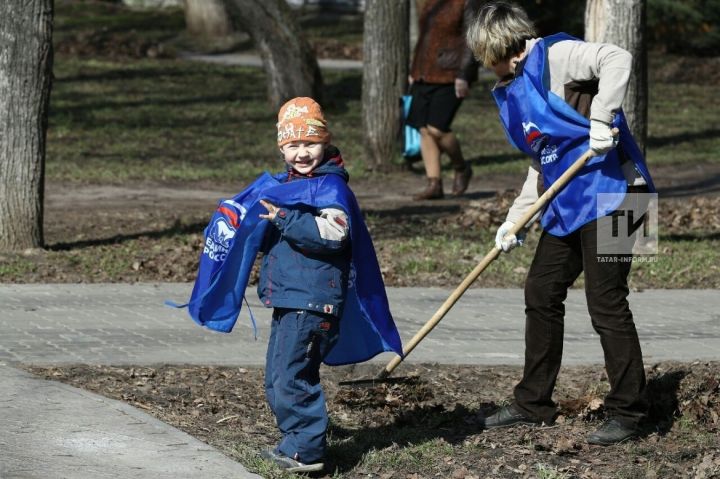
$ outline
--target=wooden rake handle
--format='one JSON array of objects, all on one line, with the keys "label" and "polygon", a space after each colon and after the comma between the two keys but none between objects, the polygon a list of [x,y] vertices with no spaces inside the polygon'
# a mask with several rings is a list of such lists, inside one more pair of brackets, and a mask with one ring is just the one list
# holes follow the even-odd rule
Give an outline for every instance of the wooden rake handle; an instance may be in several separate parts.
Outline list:
[{"label": "wooden rake handle", "polygon": [[[434,328],[443,318],[465,292],[486,268],[491,263],[498,258],[502,250],[495,246],[465,278],[430,319],[403,348],[403,356],[396,355],[385,367],[376,378],[385,380],[394,370]],[[537,213],[547,205],[550,201],[585,165],[594,154],[590,149],[573,163],[538,199],[507,233],[517,235]]]}]

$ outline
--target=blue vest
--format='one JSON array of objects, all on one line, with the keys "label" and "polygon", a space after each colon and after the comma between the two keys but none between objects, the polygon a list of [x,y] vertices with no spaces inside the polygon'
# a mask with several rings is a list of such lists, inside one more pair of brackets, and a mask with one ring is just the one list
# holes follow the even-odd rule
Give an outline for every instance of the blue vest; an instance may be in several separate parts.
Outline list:
[{"label": "blue vest", "polygon": [[[547,49],[556,42],[564,40],[578,40],[568,35],[561,33],[539,40],[527,55],[522,72],[507,86],[494,88],[493,95],[500,110],[500,118],[509,141],[517,148],[536,159],[540,164],[545,188],[549,187],[571,165],[589,149],[589,121],[558,96],[550,91],[549,69],[547,59]],[[626,193],[627,181],[621,169],[620,155],[633,162],[636,168],[645,179],[651,192],[655,190],[641,152],[631,134],[622,110],[615,114],[613,126],[620,130],[618,147],[605,154],[591,158],[585,166],[546,207],[541,218],[543,229],[556,236],[566,236],[587,223],[612,212],[621,204],[623,195],[619,195],[616,202],[604,202],[598,208],[597,193]]]},{"label": "blue vest", "polygon": [[340,322],[340,333],[338,342],[323,362],[330,365],[350,364],[365,361],[382,352],[389,351],[402,355],[401,341],[390,311],[385,289],[372,241],[355,198],[344,179],[337,175],[328,175],[285,183],[287,174],[272,176],[265,172],[242,192],[229,200],[221,201],[205,232],[204,250],[201,255],[198,274],[188,306],[189,314],[195,322],[215,331],[231,332],[239,314],[252,267],[269,223],[257,216],[267,211],[258,201],[264,199],[275,205],[287,207],[305,205],[317,208],[340,206],[348,215],[352,256],[350,278],[343,312]]}]

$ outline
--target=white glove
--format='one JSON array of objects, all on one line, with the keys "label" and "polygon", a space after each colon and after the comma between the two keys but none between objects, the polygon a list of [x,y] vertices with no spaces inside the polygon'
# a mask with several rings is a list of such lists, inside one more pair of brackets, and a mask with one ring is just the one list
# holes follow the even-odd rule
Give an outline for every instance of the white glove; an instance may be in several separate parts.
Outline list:
[{"label": "white glove", "polygon": [[608,123],[606,123],[599,120],[591,120],[589,138],[590,136],[589,146],[592,151],[599,155],[605,154],[617,146],[619,138],[617,134],[613,135],[613,131]]},{"label": "white glove", "polygon": [[507,253],[515,247],[524,245],[525,233],[512,234],[508,235],[509,230],[514,227],[515,223],[506,220],[499,228],[496,234],[495,243],[496,243],[496,247]]}]

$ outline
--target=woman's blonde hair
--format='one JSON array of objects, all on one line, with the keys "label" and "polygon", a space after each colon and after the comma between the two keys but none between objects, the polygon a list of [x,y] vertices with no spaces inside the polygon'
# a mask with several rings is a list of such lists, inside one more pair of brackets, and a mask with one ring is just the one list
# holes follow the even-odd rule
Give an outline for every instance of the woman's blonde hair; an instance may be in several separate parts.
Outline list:
[{"label": "woman's blonde hair", "polygon": [[499,62],[510,58],[524,50],[526,40],[537,36],[536,31],[526,12],[520,7],[512,3],[501,1],[491,1],[481,7],[467,30],[466,38],[468,45],[473,52],[477,60],[489,67]]}]

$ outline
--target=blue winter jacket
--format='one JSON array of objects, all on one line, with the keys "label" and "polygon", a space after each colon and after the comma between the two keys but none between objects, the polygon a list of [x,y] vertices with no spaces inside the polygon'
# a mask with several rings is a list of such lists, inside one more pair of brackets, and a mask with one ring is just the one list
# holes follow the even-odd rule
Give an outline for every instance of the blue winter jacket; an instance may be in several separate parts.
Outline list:
[{"label": "blue winter jacket", "polygon": [[[340,317],[346,297],[351,258],[349,238],[341,242],[321,238],[315,218],[319,213],[318,209],[307,206],[281,208],[272,221],[273,227],[269,228],[261,248],[264,255],[261,267],[257,293],[265,306],[308,310],[330,314]],[[349,177],[337,148],[329,146],[322,163],[311,172],[312,177],[327,175],[339,175],[346,183]],[[303,181],[304,177],[290,173],[287,181]],[[344,209],[338,205],[329,207]]]}]

